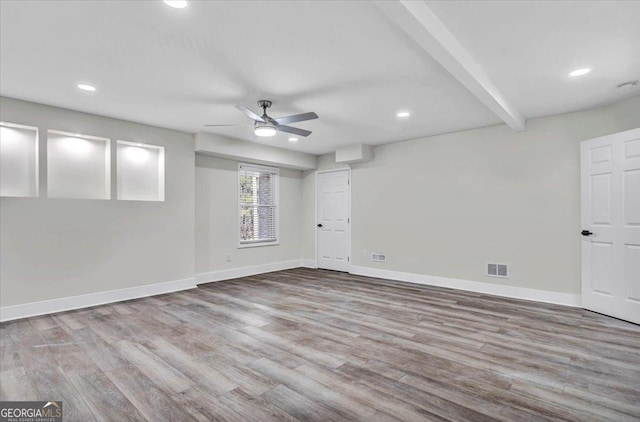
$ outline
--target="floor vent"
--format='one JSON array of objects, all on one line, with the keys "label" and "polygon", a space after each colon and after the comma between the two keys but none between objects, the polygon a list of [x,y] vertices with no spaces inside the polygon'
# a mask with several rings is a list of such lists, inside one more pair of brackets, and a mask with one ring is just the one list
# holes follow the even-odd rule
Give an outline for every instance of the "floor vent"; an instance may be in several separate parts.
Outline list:
[{"label": "floor vent", "polygon": [[486,275],[488,276],[505,278],[509,278],[509,271],[508,264],[488,263],[486,269]]},{"label": "floor vent", "polygon": [[371,256],[371,260],[374,262],[386,262],[386,257],[384,254],[376,253],[372,253]]}]

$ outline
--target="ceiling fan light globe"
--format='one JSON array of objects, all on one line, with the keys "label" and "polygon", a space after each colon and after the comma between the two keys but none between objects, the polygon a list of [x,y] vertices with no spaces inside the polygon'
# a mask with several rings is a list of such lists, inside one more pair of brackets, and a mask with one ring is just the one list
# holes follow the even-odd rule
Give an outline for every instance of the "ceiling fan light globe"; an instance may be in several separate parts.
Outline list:
[{"label": "ceiling fan light globe", "polygon": [[272,127],[268,126],[258,126],[254,128],[254,133],[256,136],[263,137],[271,137],[275,135],[276,133],[276,129]]}]

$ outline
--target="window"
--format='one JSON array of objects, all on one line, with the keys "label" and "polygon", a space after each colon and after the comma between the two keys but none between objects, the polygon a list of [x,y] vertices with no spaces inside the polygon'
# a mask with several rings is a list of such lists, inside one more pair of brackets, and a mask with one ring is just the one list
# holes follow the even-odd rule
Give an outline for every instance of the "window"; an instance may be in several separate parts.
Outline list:
[{"label": "window", "polygon": [[238,167],[239,179],[239,239],[240,247],[269,245],[278,243],[278,183],[279,173],[277,168],[265,167],[240,163]]}]

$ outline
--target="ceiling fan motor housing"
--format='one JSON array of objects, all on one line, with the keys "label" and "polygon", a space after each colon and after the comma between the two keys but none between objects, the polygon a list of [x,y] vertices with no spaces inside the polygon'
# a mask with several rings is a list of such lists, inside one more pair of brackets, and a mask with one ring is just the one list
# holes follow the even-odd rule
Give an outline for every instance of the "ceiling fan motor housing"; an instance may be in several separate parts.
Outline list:
[{"label": "ceiling fan motor housing", "polygon": [[261,122],[255,121],[254,124],[254,128],[267,127],[274,128],[275,130],[276,125],[277,124],[271,121],[267,120],[265,122]]}]

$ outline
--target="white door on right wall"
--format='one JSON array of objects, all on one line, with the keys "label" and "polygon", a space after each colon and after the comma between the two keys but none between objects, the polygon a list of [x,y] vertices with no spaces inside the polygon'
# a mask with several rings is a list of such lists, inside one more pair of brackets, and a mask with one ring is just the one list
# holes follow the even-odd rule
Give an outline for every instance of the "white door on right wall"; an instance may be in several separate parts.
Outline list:
[{"label": "white door on right wall", "polygon": [[640,128],[589,140],[581,142],[582,266],[582,307],[590,310],[640,324]]}]

